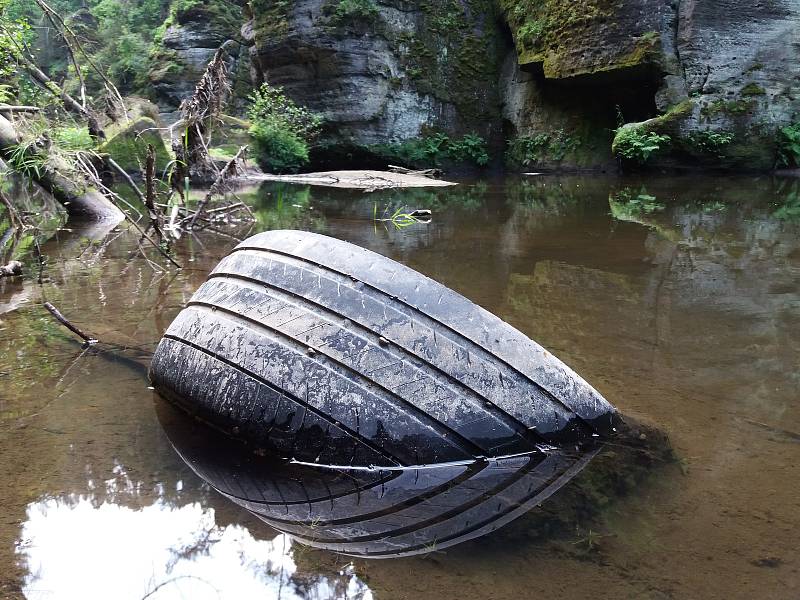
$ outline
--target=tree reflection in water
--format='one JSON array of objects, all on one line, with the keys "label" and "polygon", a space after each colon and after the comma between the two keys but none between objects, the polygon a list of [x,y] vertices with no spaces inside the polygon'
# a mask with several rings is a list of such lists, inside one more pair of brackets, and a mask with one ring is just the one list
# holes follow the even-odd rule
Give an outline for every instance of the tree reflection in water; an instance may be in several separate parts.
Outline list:
[{"label": "tree reflection in water", "polygon": [[[372,598],[369,588],[353,574],[352,566],[346,565],[333,575],[306,575],[299,570],[294,558],[295,548],[287,535],[280,534],[271,539],[257,539],[245,525],[220,525],[214,508],[202,503],[174,504],[166,493],[145,507],[138,508],[106,501],[97,506],[90,495],[70,495],[43,499],[29,505],[17,548],[18,556],[26,565],[27,574],[21,588],[28,599],[63,598],[191,598],[195,600],[223,598],[349,598],[366,600]],[[120,464],[118,480],[106,483],[110,487],[120,484],[126,489],[112,490],[125,495],[133,491],[129,486],[135,486]]]}]

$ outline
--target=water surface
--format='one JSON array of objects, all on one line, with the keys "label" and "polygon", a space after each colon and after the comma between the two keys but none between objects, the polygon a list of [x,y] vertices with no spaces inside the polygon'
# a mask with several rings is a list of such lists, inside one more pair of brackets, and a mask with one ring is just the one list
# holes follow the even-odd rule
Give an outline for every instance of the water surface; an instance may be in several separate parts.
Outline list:
[{"label": "water surface", "polygon": [[[158,406],[141,366],[168,324],[222,256],[248,229],[186,237],[176,247],[183,271],[155,272],[138,254],[135,234],[63,228],[41,248],[47,261],[37,285],[38,265],[30,243],[22,241],[13,252],[28,268],[24,281],[0,281],[0,544],[0,597],[55,598],[499,598],[800,598],[797,532],[800,518],[800,181],[768,178],[666,178],[645,181],[582,177],[466,182],[454,189],[359,193],[269,184],[251,193],[259,221],[250,232],[270,228],[306,228],[357,243],[423,271],[505,319],[566,361],[619,409],[668,435],[675,456],[639,469],[620,459],[618,473],[589,468],[538,508],[494,534],[453,547],[403,559],[370,560],[310,549],[275,531],[210,488],[176,454],[158,419]],[[99,338],[139,349],[124,359],[86,352],[40,308],[44,298]],[[373,219],[401,207],[433,209],[433,222],[400,228]]]}]

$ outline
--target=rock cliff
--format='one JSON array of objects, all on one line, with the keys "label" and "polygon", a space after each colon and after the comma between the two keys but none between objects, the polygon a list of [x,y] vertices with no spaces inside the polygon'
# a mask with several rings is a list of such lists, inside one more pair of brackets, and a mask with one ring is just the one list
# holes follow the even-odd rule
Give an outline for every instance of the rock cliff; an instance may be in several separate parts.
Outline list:
[{"label": "rock cliff", "polygon": [[164,29],[160,66],[150,75],[164,111],[187,95],[214,49],[227,39],[241,39],[248,48],[232,66],[239,76],[237,97],[245,98],[249,87],[264,81],[283,86],[292,98],[325,116],[324,142],[332,153],[349,156],[439,132],[452,136],[476,134],[489,141],[498,155],[507,143],[506,161],[514,168],[615,169],[617,163],[611,148],[615,130],[630,138],[656,132],[662,141],[646,162],[653,167],[773,168],[780,128],[800,121],[800,4],[795,0],[374,0],[252,0],[246,4],[221,0],[204,3],[181,0]]},{"label": "rock cliff", "polygon": [[252,0],[253,20],[247,29],[252,31],[252,61],[256,80],[283,86],[291,97],[325,116],[327,143],[357,149],[382,144],[398,143],[437,130],[452,136],[473,133],[499,142],[499,102],[497,77],[502,40],[492,0],[426,0],[420,3],[403,0],[279,0]]}]

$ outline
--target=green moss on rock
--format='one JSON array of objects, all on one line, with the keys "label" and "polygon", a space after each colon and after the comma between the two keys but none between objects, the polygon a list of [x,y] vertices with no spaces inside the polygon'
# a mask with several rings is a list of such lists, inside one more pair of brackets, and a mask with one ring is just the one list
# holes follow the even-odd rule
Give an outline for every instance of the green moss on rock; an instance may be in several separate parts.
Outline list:
[{"label": "green moss on rock", "polygon": [[559,79],[634,69],[660,68],[665,59],[661,50],[659,5],[643,0],[628,1],[618,0],[499,0],[514,38],[520,64],[540,64],[546,78]]},{"label": "green moss on rock", "polygon": [[254,28],[257,44],[262,45],[269,45],[279,43],[287,37],[290,27],[289,22],[293,5],[293,0],[250,0],[250,5],[254,18]]},{"label": "green moss on rock", "polygon": [[164,170],[171,159],[165,144],[158,131],[156,122],[147,117],[140,117],[113,136],[99,148],[100,152],[110,155],[122,168],[129,172],[140,172],[145,161],[148,145],[152,144],[156,152],[156,168],[159,172]]},{"label": "green moss on rock", "polygon": [[746,85],[740,92],[742,96],[761,96],[766,95],[766,90],[759,85],[753,82]]}]

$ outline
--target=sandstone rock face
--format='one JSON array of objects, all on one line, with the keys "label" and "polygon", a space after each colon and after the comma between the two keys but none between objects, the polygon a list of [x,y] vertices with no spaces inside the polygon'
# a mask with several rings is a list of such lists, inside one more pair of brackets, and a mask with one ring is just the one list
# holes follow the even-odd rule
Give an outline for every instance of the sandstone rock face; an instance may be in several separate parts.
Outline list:
[{"label": "sandstone rock face", "polygon": [[[506,71],[502,82],[508,101],[504,114],[516,143],[529,151],[518,154],[537,166],[607,166],[608,150],[596,152],[587,146],[586,127],[605,128],[608,138],[621,121],[631,123],[622,130],[627,134],[659,133],[670,137],[648,161],[650,166],[750,169],[770,169],[775,163],[778,128],[800,121],[800,4],[794,0],[773,0],[755,3],[742,0],[682,0],[673,4],[657,0],[544,0],[500,0],[515,41],[518,65],[533,74],[526,76],[520,71]],[[585,152],[554,153],[544,140],[560,136]],[[557,94],[569,83],[572,95],[582,98],[565,112],[569,102]]]},{"label": "sandstone rock face", "polygon": [[650,71],[662,71],[669,54],[670,37],[661,35],[667,31],[674,11],[668,3],[658,0],[500,0],[516,45],[520,65],[539,67],[547,79],[562,79],[585,78],[597,81],[607,74],[616,80],[640,76]]},{"label": "sandstone rock face", "polygon": [[[186,9],[174,9],[167,21],[155,67],[149,75],[156,99],[165,119],[170,122],[182,100],[190,96],[217,49],[228,40],[240,40],[240,31],[244,18],[242,14],[242,1],[212,0],[208,2],[198,3]],[[242,78],[249,80],[249,65],[239,59],[243,53],[239,46],[233,46],[229,68],[234,76],[234,83],[241,83]],[[245,85],[244,95],[249,94],[249,85]]]},{"label": "sandstone rock face", "polygon": [[290,98],[325,116],[324,144],[343,153],[414,139],[439,130],[453,137],[474,132],[493,144],[497,153],[508,140],[510,166],[528,169],[615,169],[617,164],[611,150],[615,130],[624,122],[628,133],[657,132],[670,138],[648,161],[648,166],[750,169],[769,169],[774,166],[779,128],[800,121],[800,3],[794,0],[376,0],[215,0],[174,12],[163,36],[163,49],[151,77],[162,112],[172,110],[190,93],[216,48],[229,39],[242,39],[244,46],[232,61],[238,110],[243,110],[249,91],[263,81],[284,87]]},{"label": "sandstone rock face", "polygon": [[497,92],[498,48],[502,42],[490,0],[408,2],[403,0],[341,0],[302,0],[277,2],[260,0],[251,3],[254,11],[252,61],[256,79],[284,87],[289,96],[325,116],[327,142],[356,146],[401,142],[419,136],[428,129],[440,129],[451,135],[475,133],[487,138],[498,135],[499,99]]},{"label": "sandstone rock face", "polygon": [[[677,46],[676,50],[687,93],[693,102],[693,110],[677,125],[675,151],[661,160],[683,163],[699,159],[702,164],[745,169],[768,169],[774,166],[776,129],[800,120],[800,4],[795,0],[773,0],[758,2],[739,0],[681,0],[676,32]],[[701,142],[709,136],[705,131],[733,136],[729,144],[711,151]]]}]

